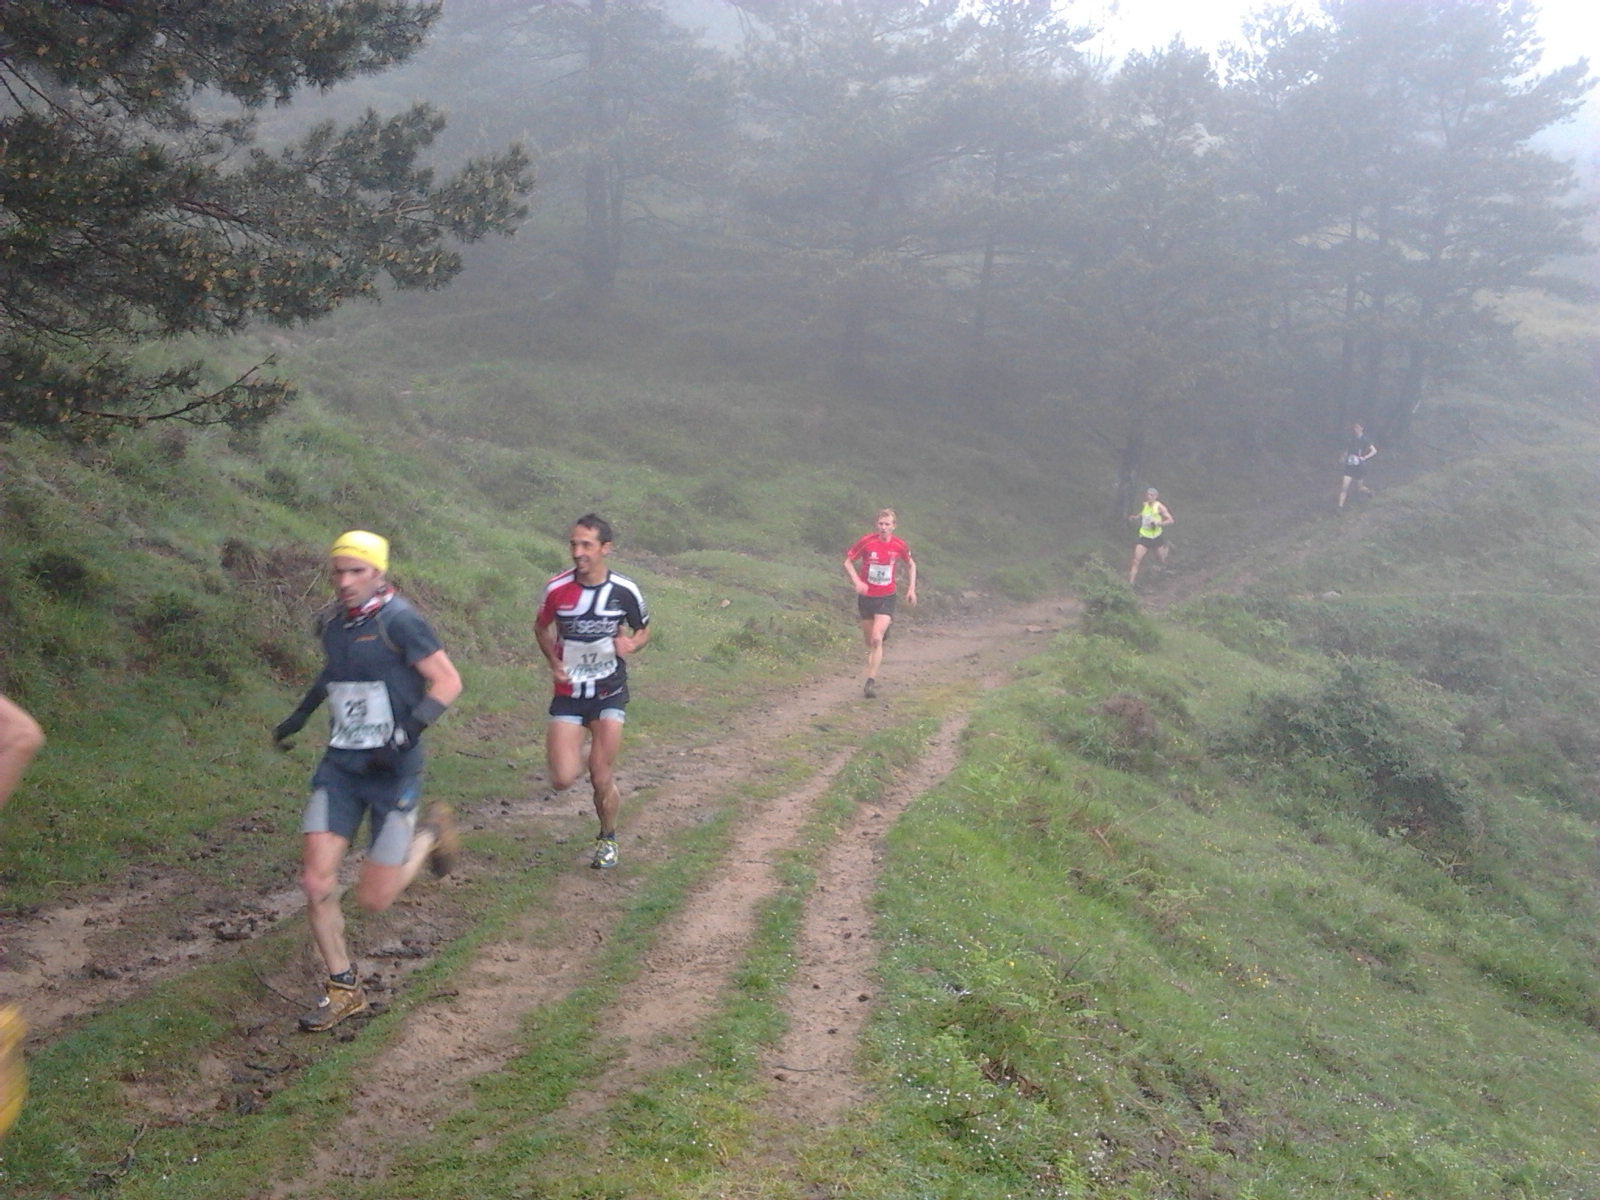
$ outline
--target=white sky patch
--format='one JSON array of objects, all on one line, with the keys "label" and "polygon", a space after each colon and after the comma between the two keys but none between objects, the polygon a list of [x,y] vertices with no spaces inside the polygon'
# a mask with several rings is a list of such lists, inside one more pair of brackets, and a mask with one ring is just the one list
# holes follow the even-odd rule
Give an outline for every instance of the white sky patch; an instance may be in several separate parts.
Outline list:
[{"label": "white sky patch", "polygon": [[[1102,34],[1087,47],[1115,59],[1130,51],[1164,47],[1179,32],[1189,44],[1212,51],[1225,41],[1238,39],[1242,18],[1264,6],[1247,0],[1080,0],[1066,9],[1073,18],[1103,28]],[[1564,65],[1579,57],[1588,57],[1593,65],[1600,66],[1600,5],[1593,0],[1546,0],[1539,7],[1538,25],[1545,42],[1546,67]]]},{"label": "white sky patch", "polygon": [[[1114,62],[1131,52],[1164,48],[1179,33],[1190,46],[1214,52],[1225,42],[1240,40],[1242,19],[1265,6],[1256,0],[1078,0],[1065,9],[1074,21],[1099,27],[1102,33],[1083,47],[1087,52]],[[1587,57],[1592,74],[1600,75],[1600,0],[1547,0],[1538,7],[1538,27],[1545,46],[1541,70],[1550,70]],[[1583,173],[1600,172],[1600,91],[1598,87],[1575,122],[1548,131],[1540,141],[1560,156],[1577,162]],[[1315,12],[1315,3],[1296,6]]]}]

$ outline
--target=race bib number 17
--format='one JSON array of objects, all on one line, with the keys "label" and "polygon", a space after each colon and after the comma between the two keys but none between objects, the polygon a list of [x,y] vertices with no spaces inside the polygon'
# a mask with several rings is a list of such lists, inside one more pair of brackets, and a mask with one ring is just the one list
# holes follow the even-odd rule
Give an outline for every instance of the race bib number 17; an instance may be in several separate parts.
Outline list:
[{"label": "race bib number 17", "polygon": [[617,659],[614,639],[609,636],[591,642],[565,641],[562,648],[564,670],[572,682],[579,683],[602,679],[613,673],[616,669]]}]

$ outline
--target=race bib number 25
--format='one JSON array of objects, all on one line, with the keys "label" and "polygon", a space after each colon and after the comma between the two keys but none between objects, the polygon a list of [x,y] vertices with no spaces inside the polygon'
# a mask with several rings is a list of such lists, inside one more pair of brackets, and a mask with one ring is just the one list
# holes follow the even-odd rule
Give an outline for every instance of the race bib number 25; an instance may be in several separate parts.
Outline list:
[{"label": "race bib number 25", "polygon": [[385,684],[380,681],[345,681],[329,683],[327,692],[331,723],[329,745],[335,749],[356,750],[370,750],[383,746],[391,739],[395,726],[390,698]]}]

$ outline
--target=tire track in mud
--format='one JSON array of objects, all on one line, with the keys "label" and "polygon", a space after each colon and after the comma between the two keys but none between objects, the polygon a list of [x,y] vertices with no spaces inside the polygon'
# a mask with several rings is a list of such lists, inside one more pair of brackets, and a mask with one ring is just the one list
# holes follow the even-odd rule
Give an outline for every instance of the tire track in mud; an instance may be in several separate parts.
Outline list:
[{"label": "tire track in mud", "polygon": [[[781,1004],[788,1030],[769,1061],[771,1076],[780,1086],[769,1093],[768,1110],[809,1129],[836,1122],[844,1112],[868,1099],[865,1087],[855,1069],[860,1033],[871,1010],[879,945],[870,903],[877,887],[883,835],[913,801],[939,784],[960,761],[960,742],[970,714],[966,710],[947,718],[918,761],[898,778],[879,801],[863,806],[822,857],[815,886],[805,903],[795,955],[798,967]],[[989,687],[1003,681],[997,677],[983,681]]]}]

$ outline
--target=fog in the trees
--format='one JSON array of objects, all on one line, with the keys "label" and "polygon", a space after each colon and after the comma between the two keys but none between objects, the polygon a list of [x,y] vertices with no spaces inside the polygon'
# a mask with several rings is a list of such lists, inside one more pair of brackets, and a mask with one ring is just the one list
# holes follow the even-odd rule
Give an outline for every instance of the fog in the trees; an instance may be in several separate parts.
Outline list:
[{"label": "fog in the trees", "polygon": [[313,120],[399,112],[423,97],[450,114],[434,155],[443,165],[524,142],[538,174],[529,216],[513,241],[476,254],[459,297],[526,311],[527,353],[538,355],[541,323],[561,321],[677,339],[715,368],[813,374],[820,385],[866,402],[932,409],[993,425],[1041,419],[1073,422],[1115,457],[1129,487],[1153,438],[1222,441],[1246,457],[1264,447],[1326,440],[1358,416],[1381,441],[1403,438],[1434,387],[1512,352],[1500,298],[1528,288],[1581,291],[1550,264],[1583,273],[1589,248],[1578,176],[1551,139],[1582,106],[1591,86],[1586,63],[1540,53],[1532,7],[1467,0],[1328,0],[1314,17],[1292,8],[1259,12],[1237,44],[1216,57],[1178,42],[1111,63],[1084,50],[1094,31],[1071,8],[1024,0],[573,0],[475,0],[447,5],[423,50],[401,66],[351,82],[258,114],[263,144],[289,143]]}]

